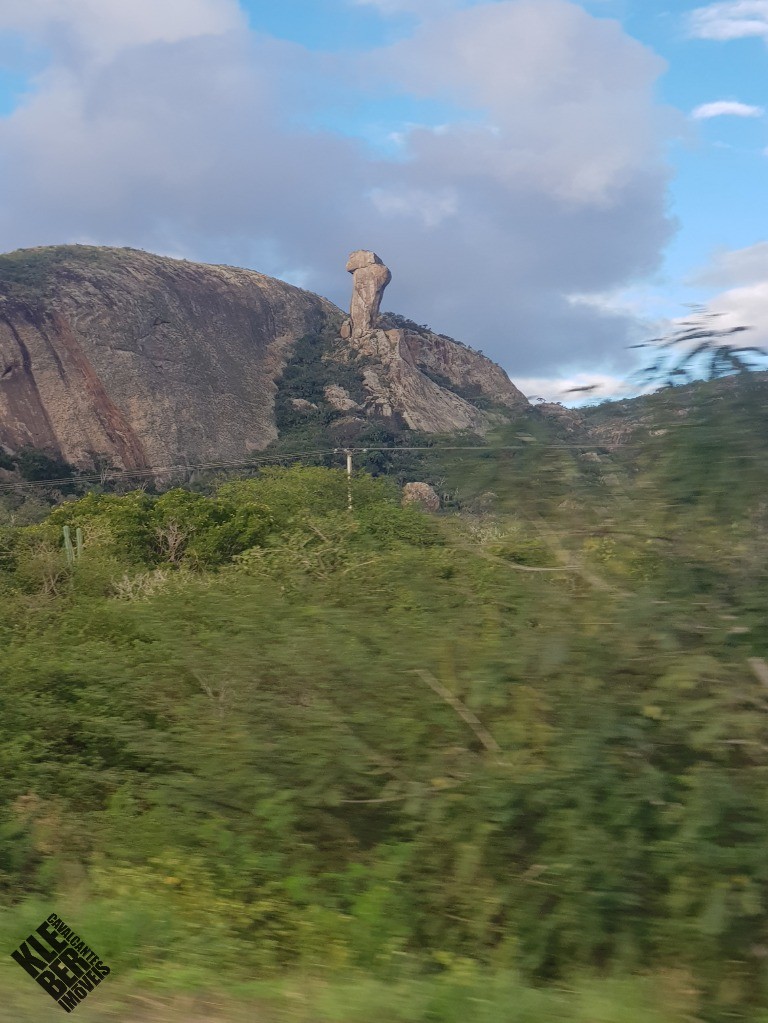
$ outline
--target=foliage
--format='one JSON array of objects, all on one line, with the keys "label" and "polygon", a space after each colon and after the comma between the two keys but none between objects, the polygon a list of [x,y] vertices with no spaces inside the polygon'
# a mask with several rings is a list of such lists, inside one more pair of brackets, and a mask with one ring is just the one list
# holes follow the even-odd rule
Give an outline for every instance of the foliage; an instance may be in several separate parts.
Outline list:
[{"label": "foliage", "polygon": [[381,313],[380,322],[384,329],[398,329],[407,330],[422,335],[427,335],[433,333],[432,328],[426,324],[419,324],[412,320],[402,315],[390,311]]},{"label": "foliage", "polygon": [[[365,401],[360,364],[347,361],[348,349],[339,348],[337,338],[339,324],[330,320],[316,331],[301,338],[293,346],[290,357],[278,382],[275,410],[277,428],[283,440],[295,429],[308,426],[323,427],[342,415],[330,405],[325,396],[325,388],[330,385],[342,386],[356,402]],[[316,409],[297,409],[293,403],[297,400],[311,403]]]},{"label": "foliage", "polygon": [[141,492],[122,496],[90,493],[79,501],[61,505],[52,512],[49,521],[53,524],[74,525],[99,544],[129,562],[147,565],[190,561],[199,566],[215,566],[230,560],[234,555],[262,541],[270,528],[269,513],[257,504],[236,503],[223,497],[213,498],[181,489],[173,489],[156,498]]},{"label": "foliage", "polygon": [[462,342],[448,335],[440,334],[435,331],[427,324],[419,324],[412,320],[402,315],[390,311],[381,314],[380,320],[381,326],[385,329],[400,329],[410,331],[418,334],[422,336],[429,335],[434,335],[443,339],[454,343],[462,347],[468,347]]},{"label": "foliage", "polygon": [[0,283],[14,297],[33,307],[39,304],[56,273],[65,270],[71,272],[82,267],[91,268],[111,259],[120,258],[121,250],[107,249],[84,245],[60,245],[39,247],[0,254]]},{"label": "foliage", "polygon": [[51,507],[39,493],[31,492],[21,493],[16,489],[10,489],[6,492],[0,493],[0,524],[13,526],[30,525],[41,521],[49,514]]},{"label": "foliage", "polygon": [[[127,970],[203,970],[212,941],[225,973],[235,980],[294,971],[333,971],[394,991],[412,975],[412,1015],[390,1002],[381,1019],[509,1019],[519,996],[521,1018],[758,1020],[766,1004],[768,735],[765,697],[768,545],[760,397],[742,413],[702,397],[691,427],[645,438],[646,448],[589,461],[541,424],[516,424],[473,451],[430,455],[430,465],[470,498],[494,489],[493,511],[435,518],[399,506],[393,481],[360,474],[353,479],[351,513],[345,472],[321,467],[272,469],[221,484],[213,493],[94,495],[58,506],[41,525],[3,527],[0,548],[0,893],[16,913],[31,899],[51,901],[78,880],[82,911],[118,922],[108,953]],[[664,976],[672,964],[685,980],[659,1004],[651,981],[608,981],[606,976]],[[68,566],[60,536],[64,524],[84,530],[83,556]],[[160,532],[173,524],[182,532],[178,547]],[[737,476],[725,497],[729,453]]]},{"label": "foliage", "polygon": [[74,489],[73,483],[66,482],[75,478],[75,468],[54,452],[48,452],[33,448],[22,448],[14,458],[15,466],[23,480],[31,482],[57,481],[58,489],[63,493],[71,493]]},{"label": "foliage", "polygon": [[652,348],[655,354],[652,360],[639,374],[640,381],[649,382],[662,381],[668,386],[689,382],[697,378],[712,380],[735,373],[746,373],[755,368],[755,360],[765,359],[768,352],[756,346],[738,346],[731,343],[733,337],[750,329],[744,326],[717,329],[716,320],[724,314],[699,309],[695,311],[693,319],[682,321],[668,335],[632,346],[637,349]]},{"label": "foliage", "polygon": [[[345,470],[294,466],[288,469],[271,467],[262,469],[255,478],[228,481],[219,487],[218,496],[240,506],[256,501],[268,508],[276,523],[287,524],[306,513],[321,515],[346,509],[348,497],[348,483]],[[359,474],[352,482],[352,494],[355,507],[360,508],[392,502],[398,493],[392,481],[385,479],[375,480],[365,474]]]}]

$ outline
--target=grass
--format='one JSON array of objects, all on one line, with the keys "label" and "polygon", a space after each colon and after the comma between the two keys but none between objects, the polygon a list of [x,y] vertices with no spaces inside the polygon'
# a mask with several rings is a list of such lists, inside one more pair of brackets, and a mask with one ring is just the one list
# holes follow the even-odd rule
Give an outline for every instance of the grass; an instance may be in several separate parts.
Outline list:
[{"label": "grass", "polygon": [[[202,977],[168,976],[174,986],[161,988],[146,982],[139,984],[133,976],[110,977],[76,1009],[81,1023],[144,1023],[196,1023],[347,1023],[579,1023],[691,1023],[697,1019],[686,977],[673,973],[659,977],[578,982],[573,988],[535,989],[524,985],[512,972],[467,979],[448,975],[387,981],[366,974],[323,975],[318,971],[229,985],[224,978],[215,978],[214,964],[205,985]],[[19,1023],[42,1023],[60,1018],[61,1010],[10,960],[0,968],[0,1020]]]},{"label": "grass", "polygon": [[[44,1023],[61,1019],[61,1010],[8,955],[53,909],[82,935],[112,969],[112,974],[76,1009],[80,1023],[258,1023],[554,1023],[690,1023],[698,1019],[697,994],[686,975],[672,970],[652,977],[577,979],[571,984],[534,988],[511,970],[485,971],[470,959],[455,959],[444,972],[426,974],[413,957],[405,956],[390,966],[386,977],[348,968],[329,971],[319,960],[277,975],[235,977],[221,972],[216,943],[181,963],[168,956],[168,948],[183,948],[185,938],[160,917],[153,919],[140,909],[93,901],[83,902],[73,896],[56,900],[56,907],[33,899],[0,915],[0,945],[8,951],[0,957],[0,1023]],[[768,1016],[755,1017],[751,1023],[768,1023]],[[156,957],[162,948],[165,959],[160,965]]]}]

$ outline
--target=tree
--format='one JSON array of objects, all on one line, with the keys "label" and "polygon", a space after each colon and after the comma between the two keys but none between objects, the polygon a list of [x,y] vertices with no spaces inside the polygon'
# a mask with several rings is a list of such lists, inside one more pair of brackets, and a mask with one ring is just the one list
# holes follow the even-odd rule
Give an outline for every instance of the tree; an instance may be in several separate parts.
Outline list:
[{"label": "tree", "polygon": [[757,356],[768,357],[766,350],[756,346],[737,346],[727,340],[752,328],[742,325],[718,330],[716,320],[726,314],[706,310],[702,307],[694,307],[693,318],[679,322],[676,328],[667,334],[629,347],[636,349],[653,348],[656,356],[637,376],[643,382],[649,383],[661,381],[667,386],[691,382],[698,377],[712,380],[735,373],[748,372],[756,368],[751,361]]},{"label": "tree", "polygon": [[17,470],[24,480],[31,482],[45,482],[49,481],[56,484],[57,489],[64,493],[73,493],[75,489],[74,479],[76,474],[75,467],[66,462],[58,453],[51,451],[46,451],[25,446],[13,459]]}]

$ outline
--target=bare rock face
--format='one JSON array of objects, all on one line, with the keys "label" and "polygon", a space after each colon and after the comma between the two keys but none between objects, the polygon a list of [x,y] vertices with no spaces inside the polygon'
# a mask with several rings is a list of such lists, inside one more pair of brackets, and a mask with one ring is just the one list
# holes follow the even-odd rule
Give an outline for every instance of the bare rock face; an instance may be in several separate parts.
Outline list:
[{"label": "bare rock face", "polygon": [[413,482],[405,484],[402,493],[402,504],[404,507],[410,505],[415,505],[429,512],[437,512],[440,508],[440,499],[433,487],[426,483],[422,482]]},{"label": "bare rock face", "polygon": [[520,411],[529,404],[503,370],[484,356],[445,337],[426,332],[418,333],[409,330],[376,328],[383,292],[392,279],[391,273],[376,254],[368,250],[358,250],[350,255],[346,269],[355,277],[350,317],[342,326],[340,337],[354,348],[364,360],[363,380],[369,395],[369,408],[376,416],[402,423],[410,429],[434,433],[470,430],[482,433],[505,417],[481,409],[468,398],[457,392],[462,391],[490,400],[504,413]]},{"label": "bare rock face", "polygon": [[451,432],[457,430],[480,430],[491,424],[491,419],[481,410],[460,395],[440,385],[420,370],[407,343],[405,331],[400,330],[377,330],[353,341],[367,363],[363,371],[364,384],[370,396],[370,405],[377,416],[403,423],[410,429],[432,433]]},{"label": "bare rock face", "polygon": [[366,250],[357,250],[351,254],[346,266],[347,271],[353,275],[353,293],[351,302],[349,336],[356,337],[374,329],[378,321],[382,298],[385,290],[392,278],[391,273],[374,252]]},{"label": "bare rock face", "polygon": [[94,452],[125,468],[240,458],[271,443],[277,436],[274,411],[276,381],[294,342],[339,314],[335,306],[320,297],[252,271],[173,260],[134,250],[70,246],[21,251],[0,257],[0,444],[12,452],[24,446],[54,449],[70,462],[87,465]]}]

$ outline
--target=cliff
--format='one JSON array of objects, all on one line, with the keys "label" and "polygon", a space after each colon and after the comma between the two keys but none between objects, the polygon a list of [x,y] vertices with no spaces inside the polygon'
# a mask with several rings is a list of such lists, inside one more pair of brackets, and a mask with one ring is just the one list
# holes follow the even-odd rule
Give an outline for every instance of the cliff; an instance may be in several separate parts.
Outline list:
[{"label": "cliff", "polygon": [[[318,335],[339,335],[344,313],[321,297],[253,271],[191,263],[128,249],[65,246],[27,250],[0,256],[0,445],[11,454],[25,447],[50,450],[76,464],[89,465],[97,455],[126,468],[242,458],[269,445],[277,436],[275,405],[283,373],[299,342]],[[528,405],[501,369],[476,352],[439,336],[373,329],[362,335],[337,341],[338,366],[353,365],[362,385],[354,401],[330,374],[327,391],[351,414],[427,431],[486,428],[499,413]],[[498,409],[491,413],[472,400],[475,394]]]}]

